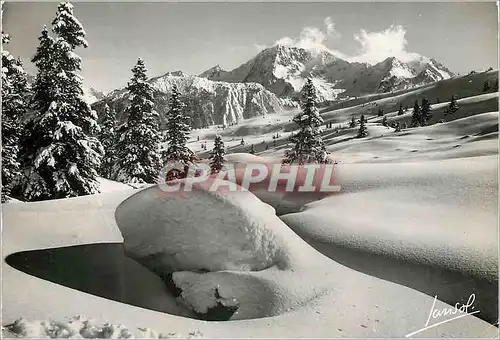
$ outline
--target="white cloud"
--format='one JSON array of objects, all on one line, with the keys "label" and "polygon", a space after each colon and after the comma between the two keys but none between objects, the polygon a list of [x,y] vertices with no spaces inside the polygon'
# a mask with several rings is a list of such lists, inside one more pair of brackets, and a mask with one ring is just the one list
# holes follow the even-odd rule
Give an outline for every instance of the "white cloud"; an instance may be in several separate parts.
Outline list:
[{"label": "white cloud", "polygon": [[[395,57],[404,62],[413,61],[423,57],[418,54],[409,52],[407,50],[406,30],[401,26],[392,26],[382,31],[371,32],[361,29],[359,33],[354,33],[354,40],[358,42],[361,46],[359,54],[349,56],[337,50],[334,50],[326,46],[327,41],[331,45],[339,40],[341,36],[336,29],[335,24],[329,16],[324,19],[324,29],[309,26],[302,29],[298,38],[287,37],[283,37],[275,41],[273,45],[280,45],[303,48],[316,53],[323,51],[327,51],[342,59],[349,61],[366,62],[371,64],[375,64],[384,60],[389,57]],[[271,46],[255,44],[255,48],[260,51]]]},{"label": "white cloud", "polygon": [[[330,17],[324,19],[324,30],[314,27],[304,27],[300,33],[299,38],[297,39],[289,37],[283,37],[275,41],[274,45],[280,45],[303,48],[317,53],[321,51],[327,51],[340,56],[341,54],[337,51],[333,51],[324,45],[326,41],[340,38],[340,34],[336,31],[334,23]],[[256,44],[254,45],[258,50],[262,49],[263,45]]]},{"label": "white cloud", "polygon": [[361,44],[361,52],[359,55],[349,58],[350,61],[366,62],[372,64],[380,62],[389,57],[395,57],[404,62],[413,61],[420,57],[420,55],[416,53],[407,52],[406,30],[401,26],[391,26],[385,30],[378,32],[367,32],[366,30],[362,29],[359,34],[354,34],[354,39]]}]

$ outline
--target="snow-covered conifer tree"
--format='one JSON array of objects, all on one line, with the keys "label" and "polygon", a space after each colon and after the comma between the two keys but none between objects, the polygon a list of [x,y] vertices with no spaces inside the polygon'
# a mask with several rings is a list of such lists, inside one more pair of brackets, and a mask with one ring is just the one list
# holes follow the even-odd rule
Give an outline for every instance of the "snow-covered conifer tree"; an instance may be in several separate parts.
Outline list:
[{"label": "snow-covered conifer tree", "polygon": [[427,123],[430,119],[432,116],[432,108],[430,102],[427,98],[423,98],[422,100],[421,111],[421,125],[427,125]]},{"label": "snow-covered conifer tree", "polygon": [[187,166],[193,162],[195,158],[194,153],[186,146],[189,136],[191,130],[189,122],[189,117],[185,111],[185,106],[180,97],[180,94],[175,84],[172,89],[169,110],[166,118],[167,136],[168,148],[163,156],[163,162],[170,162],[181,163]]},{"label": "snow-covered conifer tree", "polygon": [[421,125],[422,118],[421,117],[420,105],[419,104],[416,100],[414,106],[413,111],[411,125],[412,127],[416,127]]},{"label": "snow-covered conifer tree", "polygon": [[365,124],[364,120],[360,122],[360,125],[358,131],[357,137],[360,138],[366,137],[368,135],[368,131]]},{"label": "snow-covered conifer tree", "polygon": [[101,176],[108,178],[112,178],[113,173],[113,169],[116,162],[116,152],[115,150],[117,142],[117,136],[116,129],[117,125],[115,112],[105,103],[102,114],[102,120],[100,125],[101,129],[99,136],[99,140],[103,146],[105,153],[102,162],[100,172]]},{"label": "snow-covered conifer tree", "polygon": [[402,104],[400,104],[399,109],[397,115],[403,115],[404,112]]},{"label": "snow-covered conifer tree", "polygon": [[316,90],[310,77],[302,89],[302,112],[292,119],[299,127],[299,132],[289,139],[294,144],[294,148],[286,151],[284,162],[290,164],[296,163],[300,165],[311,163],[325,163],[327,160],[327,152],[320,133],[320,127],[323,121],[316,106]]},{"label": "snow-covered conifer tree", "polygon": [[356,121],[354,116],[350,118],[352,119],[351,120],[349,124],[349,128],[354,128],[356,125]]},{"label": "snow-covered conifer tree", "polygon": [[[2,139],[2,154],[1,201],[5,203],[7,195],[9,195],[13,185],[19,174],[19,164],[18,160],[19,146],[19,141],[21,134],[23,117],[27,110],[28,106],[29,87],[27,82],[27,78],[21,61],[14,58],[4,47],[2,50],[2,115],[1,119]],[[2,32],[2,44],[5,45],[10,41],[10,37]]]},{"label": "snow-covered conifer tree", "polygon": [[459,108],[456,99],[457,98],[453,95],[452,94],[451,100],[448,107],[447,108],[447,112],[451,114],[455,113]]},{"label": "snow-covered conifer tree", "polygon": [[159,177],[160,165],[161,165],[159,147],[161,140],[161,136],[159,132],[159,118],[158,113],[154,110],[153,93],[153,88],[147,81],[147,70],[144,62],[140,57],[132,69],[133,76],[127,87],[129,94],[130,103],[124,111],[127,116],[127,121],[119,128],[119,135],[116,147],[116,154],[117,160],[113,171],[117,180],[127,183],[155,183]]},{"label": "snow-covered conifer tree", "polygon": [[80,196],[99,192],[98,173],[103,152],[102,146],[94,135],[98,132],[97,115],[84,100],[81,77],[78,73],[81,69],[81,58],[72,51],[79,47],[87,47],[84,28],[73,14],[73,6],[67,2],[63,2],[58,5],[56,16],[52,22],[53,32],[58,36],[55,40],[49,37],[46,29],[43,30],[37,52],[32,60],[38,68],[38,72],[34,87],[33,108],[35,112],[27,127],[21,147],[22,166],[21,193],[25,199],[31,201]]},{"label": "snow-covered conifer tree", "polygon": [[219,172],[222,168],[226,160],[225,159],[225,148],[224,143],[220,135],[216,135],[214,143],[214,147],[210,154],[210,163],[211,173],[214,174]]}]

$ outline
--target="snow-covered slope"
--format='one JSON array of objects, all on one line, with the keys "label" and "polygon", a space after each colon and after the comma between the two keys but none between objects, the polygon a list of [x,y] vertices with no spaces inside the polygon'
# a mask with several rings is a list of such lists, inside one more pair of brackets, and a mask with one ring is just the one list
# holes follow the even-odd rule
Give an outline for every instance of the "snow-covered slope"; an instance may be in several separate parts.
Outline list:
[{"label": "snow-covered slope", "polygon": [[[265,89],[262,85],[254,83],[232,83],[217,81],[212,81],[206,78],[186,75],[179,71],[168,73],[159,77],[152,78],[150,82],[155,91],[155,97],[156,109],[162,118],[168,109],[169,97],[172,87],[176,85],[182,96],[183,101],[187,105],[186,112],[191,116],[193,127],[205,127],[213,125],[229,125],[248,118],[273,113],[281,113],[284,109],[284,102],[271,92]],[[128,93],[124,88],[111,92],[102,102],[96,103],[95,107],[98,111],[105,101],[113,106],[118,115],[119,119],[124,120],[123,112],[128,101]]]},{"label": "snow-covered slope", "polygon": [[203,72],[200,76],[215,80],[234,82],[257,82],[281,97],[295,97],[308,76],[312,76],[318,91],[318,98],[320,102],[333,100],[339,96],[355,96],[377,92],[388,92],[422,85],[452,77],[453,73],[443,65],[432,59],[421,57],[409,62],[404,62],[393,57],[387,59],[375,65],[364,63],[346,61],[328,51],[311,51],[303,48],[278,45],[262,50],[258,55],[247,62],[231,71],[224,71],[218,66]]}]

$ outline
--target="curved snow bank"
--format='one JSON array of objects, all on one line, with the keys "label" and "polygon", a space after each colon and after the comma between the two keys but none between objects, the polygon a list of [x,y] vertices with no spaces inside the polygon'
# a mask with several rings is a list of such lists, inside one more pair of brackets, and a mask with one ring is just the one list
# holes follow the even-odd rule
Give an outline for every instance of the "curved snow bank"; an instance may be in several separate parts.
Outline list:
[{"label": "curved snow bank", "polygon": [[498,202],[497,177],[498,171],[497,158],[492,156],[417,163],[381,164],[353,164],[339,165],[337,169],[337,179],[342,188],[342,194],[309,204],[303,212],[282,216],[283,220],[297,232],[325,241],[375,252],[382,252],[390,256],[398,256],[472,274],[490,280],[495,280],[498,274],[497,257],[497,216]]},{"label": "curved snow bank", "polygon": [[483,283],[487,290],[476,294],[486,306],[482,312],[497,314],[487,315],[490,320],[498,317],[496,306],[498,277],[498,238],[497,223],[498,201],[497,180],[498,172],[497,157],[478,157],[418,163],[380,164],[354,164],[338,165],[337,178],[343,193],[307,205],[303,212],[281,216],[292,229],[307,240],[322,248],[323,254],[331,254],[332,259],[336,259],[335,251],[339,247],[406,262],[419,264],[458,273],[472,280]]},{"label": "curved snow bank", "polygon": [[76,316],[63,321],[47,320],[29,320],[22,318],[18,319],[10,325],[4,326],[7,332],[3,332],[2,338],[10,336],[29,338],[72,338],[79,339],[83,338],[100,339],[146,339],[185,338],[203,338],[202,334],[197,331],[191,332],[187,335],[183,335],[174,333],[162,334],[150,328],[138,328],[131,331],[126,326],[119,324],[112,324],[108,323],[100,324],[94,320],[81,316]]},{"label": "curved snow bank", "polygon": [[[454,308],[439,301],[434,304],[433,297],[400,285],[355,271],[325,257],[314,250],[287,228],[281,228],[277,221],[272,233],[288,230],[283,249],[295,255],[289,258],[288,267],[281,269],[275,266],[259,271],[225,271],[202,273],[176,272],[173,276],[177,284],[185,289],[183,299],[195,308],[214,306],[214,300],[226,303],[235,299],[239,307],[231,322],[208,322],[161,313],[102,298],[44,280],[17,270],[2,261],[2,321],[4,325],[13,322],[22,316],[30,320],[62,320],[70,315],[89,315],[101,323],[124,324],[131,329],[149,327],[165,334],[172,332],[185,335],[196,329],[209,338],[291,338],[306,337],[339,338],[400,338],[425,326],[431,308]],[[124,192],[28,204],[7,204],[3,206],[3,256],[24,251],[54,247],[66,247],[81,244],[109,242],[120,242],[122,238],[114,217],[116,207],[133,192]],[[426,338],[445,337],[498,337],[498,329],[472,315],[437,325],[418,334]],[[136,291],[149,289],[148,285],[141,286],[142,276],[136,275]],[[200,244],[206,245],[221,236],[214,233]],[[271,317],[247,320],[240,319],[263,316]],[[431,320],[432,324],[440,322],[443,318]],[[103,276],[101,283],[106,286],[107,280]]]},{"label": "curved snow bank", "polygon": [[[182,190],[187,185],[192,185],[193,189],[186,197],[180,193],[167,193],[157,186],[140,191],[123,202],[116,210],[116,219],[123,236],[125,249],[131,257],[158,273],[165,273],[182,270],[200,271],[239,270],[260,270],[276,265],[283,267],[288,263],[284,251],[284,243],[288,229],[275,215],[274,209],[261,201],[250,192],[231,192],[226,190],[229,182],[217,180],[198,183],[191,179],[179,180]],[[209,190],[213,184],[218,185],[218,191]]]}]

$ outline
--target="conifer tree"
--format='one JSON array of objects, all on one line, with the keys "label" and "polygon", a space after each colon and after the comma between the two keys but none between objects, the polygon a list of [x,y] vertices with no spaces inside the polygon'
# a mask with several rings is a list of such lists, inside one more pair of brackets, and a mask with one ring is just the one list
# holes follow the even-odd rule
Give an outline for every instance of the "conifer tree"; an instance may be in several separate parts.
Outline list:
[{"label": "conifer tree", "polygon": [[254,154],[256,153],[255,148],[253,143],[251,146],[250,152],[249,153],[253,155]]},{"label": "conifer tree", "polygon": [[403,115],[404,113],[402,104],[400,104],[399,109],[397,115],[400,116],[398,115]]},{"label": "conifer tree", "polygon": [[381,106],[378,110],[378,115],[379,117],[384,115],[384,110]]},{"label": "conifer tree", "polygon": [[483,92],[487,92],[491,89],[490,85],[488,81],[485,81],[483,87]]},{"label": "conifer tree", "polygon": [[302,112],[293,118],[293,122],[299,126],[299,132],[289,139],[294,145],[293,149],[286,151],[285,156],[284,163],[291,164],[295,163],[301,165],[311,163],[325,163],[327,160],[327,155],[326,148],[321,137],[319,129],[323,122],[316,105],[316,90],[310,77],[302,89]]},{"label": "conifer tree", "polygon": [[401,132],[401,126],[399,122],[396,122],[394,125],[395,133],[400,132]]},{"label": "conifer tree", "polygon": [[386,116],[384,115],[383,119],[382,120],[382,125],[384,126],[388,126],[388,121]]},{"label": "conifer tree", "polygon": [[363,113],[360,117],[359,121],[361,124],[361,121],[364,121],[366,124],[367,121]]},{"label": "conifer tree", "polygon": [[185,105],[181,100],[179,92],[175,84],[172,88],[169,110],[167,116],[167,136],[168,148],[166,152],[163,156],[163,162],[170,162],[181,163],[186,167],[193,163],[195,156],[193,152],[186,146],[189,136],[191,130],[190,126],[189,117],[185,111]]},{"label": "conifer tree", "polygon": [[349,124],[349,128],[354,128],[356,125],[356,121],[354,116],[350,118],[352,119],[351,120]]},{"label": "conifer tree", "polygon": [[[26,75],[21,61],[16,59],[3,47],[2,52],[2,114],[1,118],[2,140],[2,154],[1,201],[5,202],[19,174],[19,163],[18,159],[19,147],[19,142],[22,130],[22,121],[28,107],[29,88]],[[2,45],[9,44],[10,37],[2,32]]]},{"label": "conifer tree", "polygon": [[114,168],[115,178],[120,181],[127,183],[154,183],[158,178],[160,167],[160,158],[159,147],[161,140],[161,136],[159,132],[159,118],[158,113],[154,111],[153,90],[151,86],[147,81],[147,70],[144,62],[140,57],[132,69],[133,76],[127,87],[130,101],[124,112],[128,115],[127,120],[121,127],[119,133],[119,138],[116,149],[117,157],[117,161]]},{"label": "conifer tree", "polygon": [[459,108],[456,99],[454,95],[452,95],[451,100],[447,108],[447,112],[451,114],[455,113]]},{"label": "conifer tree", "polygon": [[[240,145],[243,145],[241,146],[245,145],[245,142],[243,138],[242,138],[240,142]],[[274,139],[274,136],[273,137]]]},{"label": "conifer tree", "polygon": [[366,137],[368,135],[368,131],[367,129],[364,121],[361,121],[360,124],[358,131],[357,137],[360,138]]},{"label": "conifer tree", "polygon": [[421,117],[420,106],[417,100],[415,102],[413,110],[411,125],[412,127],[416,127],[421,125],[421,121],[422,119]]},{"label": "conifer tree", "polygon": [[427,98],[423,98],[422,100],[421,111],[421,125],[427,125],[427,122],[431,119],[432,115],[432,108],[430,102]]},{"label": "conifer tree", "polygon": [[493,91],[498,92],[499,90],[498,81],[498,77],[495,81],[494,85],[493,86]]},{"label": "conifer tree", "polygon": [[115,150],[117,142],[117,124],[114,110],[110,109],[107,103],[105,103],[102,115],[101,127],[101,131],[99,135],[99,139],[104,149],[105,154],[102,161],[101,168],[101,176],[108,178],[112,178],[113,173],[113,169],[116,162],[116,150]]},{"label": "conifer tree", "polygon": [[220,135],[217,135],[215,138],[213,151],[212,149],[210,157],[210,163],[211,173],[214,174],[219,172],[222,168],[226,160],[225,159],[225,148],[224,143]]},{"label": "conifer tree", "polygon": [[82,79],[78,73],[81,69],[81,58],[72,51],[79,47],[87,47],[84,29],[73,14],[73,6],[67,2],[63,2],[58,5],[56,16],[52,23],[53,32],[57,35],[57,39],[50,38],[45,28],[40,38],[40,44],[32,61],[38,69],[37,77],[34,86],[33,108],[34,114],[27,126],[21,146],[21,158],[22,176],[20,184],[21,195],[28,201],[63,198],[91,194],[99,192],[98,172],[103,154],[102,144],[94,136],[98,132],[97,115],[83,99]]}]

